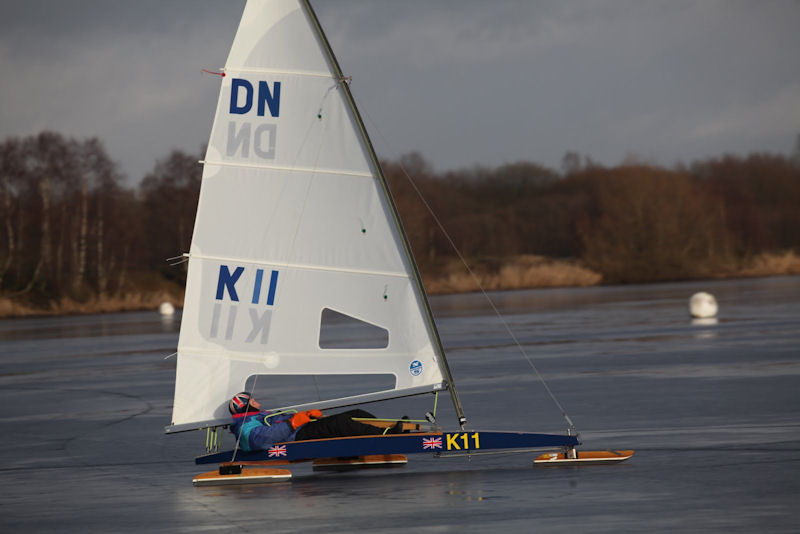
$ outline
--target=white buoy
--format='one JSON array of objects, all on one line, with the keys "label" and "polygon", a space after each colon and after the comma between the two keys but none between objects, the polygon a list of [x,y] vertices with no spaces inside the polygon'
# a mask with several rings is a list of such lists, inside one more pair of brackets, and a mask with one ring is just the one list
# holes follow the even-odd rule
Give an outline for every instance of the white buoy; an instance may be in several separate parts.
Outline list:
[{"label": "white buoy", "polygon": [[716,316],[718,309],[718,305],[714,296],[705,292],[697,292],[689,299],[689,305],[691,316],[697,318],[708,318]]},{"label": "white buoy", "polygon": [[171,303],[167,302],[162,302],[159,307],[159,313],[163,316],[170,316],[174,315],[175,311],[174,307]]}]

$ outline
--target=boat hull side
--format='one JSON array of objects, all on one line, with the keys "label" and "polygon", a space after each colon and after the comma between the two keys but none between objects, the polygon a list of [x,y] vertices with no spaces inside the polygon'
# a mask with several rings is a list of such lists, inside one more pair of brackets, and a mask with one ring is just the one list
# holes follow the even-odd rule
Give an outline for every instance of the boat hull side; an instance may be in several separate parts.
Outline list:
[{"label": "boat hull side", "polygon": [[363,456],[381,454],[411,454],[422,453],[445,454],[475,454],[500,450],[529,449],[554,449],[579,445],[579,441],[576,436],[536,433],[483,431],[466,431],[462,432],[444,432],[414,433],[378,436],[360,436],[289,442],[277,444],[269,450],[249,452],[237,451],[228,451],[201,456],[196,459],[196,464],[207,464],[229,462],[264,461],[277,460],[295,462],[322,458]]}]

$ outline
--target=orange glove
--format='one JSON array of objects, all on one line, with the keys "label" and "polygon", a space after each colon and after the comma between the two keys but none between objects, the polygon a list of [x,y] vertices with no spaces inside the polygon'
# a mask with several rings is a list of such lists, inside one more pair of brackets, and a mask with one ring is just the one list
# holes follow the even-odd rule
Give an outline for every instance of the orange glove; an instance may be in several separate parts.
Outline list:
[{"label": "orange glove", "polygon": [[319,419],[323,417],[322,411],[314,409],[316,410],[311,410],[307,411],[307,412],[310,417],[311,418],[315,419]]},{"label": "orange glove", "polygon": [[296,429],[305,424],[310,422],[309,412],[299,412],[290,418],[290,423],[293,429]]}]

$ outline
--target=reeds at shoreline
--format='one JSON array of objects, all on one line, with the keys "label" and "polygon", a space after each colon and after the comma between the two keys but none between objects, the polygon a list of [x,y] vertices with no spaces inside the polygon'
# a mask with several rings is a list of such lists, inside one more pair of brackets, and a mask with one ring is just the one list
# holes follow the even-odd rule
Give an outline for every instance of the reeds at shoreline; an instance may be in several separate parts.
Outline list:
[{"label": "reeds at shoreline", "polygon": [[0,297],[0,318],[35,316],[49,316],[111,313],[129,311],[156,310],[162,302],[168,302],[177,307],[182,307],[184,293],[176,294],[163,290],[159,291],[132,292],[119,295],[93,297],[85,301],[81,302],[66,298],[50,301],[44,306],[36,306],[23,301]]},{"label": "reeds at shoreline", "polygon": [[[562,287],[581,287],[603,285],[602,276],[574,260],[563,260],[531,255],[521,255],[503,262],[496,268],[475,268],[470,275],[463,265],[451,264],[440,273],[430,276],[423,274],[426,289],[430,295],[474,292],[481,289],[489,291]],[[121,295],[96,296],[82,302],[66,298],[56,299],[37,305],[18,298],[0,297],[0,318],[108,313],[131,311],[156,310],[162,302],[167,302],[180,309],[183,303],[183,292],[173,287],[168,288],[125,293]],[[717,272],[712,278],[716,279],[733,278],[800,275],[800,257],[791,251],[778,254],[765,253],[754,257],[740,266]]]},{"label": "reeds at shoreline", "polygon": [[426,290],[431,294],[460,293],[482,290],[508,290],[551,287],[580,287],[596,285],[602,283],[602,275],[587,268],[576,261],[555,259],[531,255],[522,255],[503,263],[497,270],[476,269],[468,273],[463,265],[451,265],[442,273],[428,278],[423,275]]}]

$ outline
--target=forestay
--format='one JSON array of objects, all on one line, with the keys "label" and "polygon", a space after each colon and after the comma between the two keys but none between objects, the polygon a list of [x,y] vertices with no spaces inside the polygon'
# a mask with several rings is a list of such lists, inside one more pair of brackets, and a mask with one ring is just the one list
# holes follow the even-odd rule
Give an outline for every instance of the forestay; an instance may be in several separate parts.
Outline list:
[{"label": "forestay", "polygon": [[[228,423],[227,399],[244,388],[248,378],[263,375],[299,375],[388,374],[396,378],[394,387],[353,398],[319,400],[311,390],[307,401],[321,407],[443,389],[448,371],[440,355],[440,345],[411,259],[384,188],[367,139],[360,132],[360,120],[349,104],[347,90],[310,9],[298,0],[248,1],[227,61],[203,173],[199,205],[189,256],[187,287],[179,342],[172,425],[167,432]],[[385,330],[388,340],[379,347],[346,349],[320,347],[320,330],[324,309]]]}]

